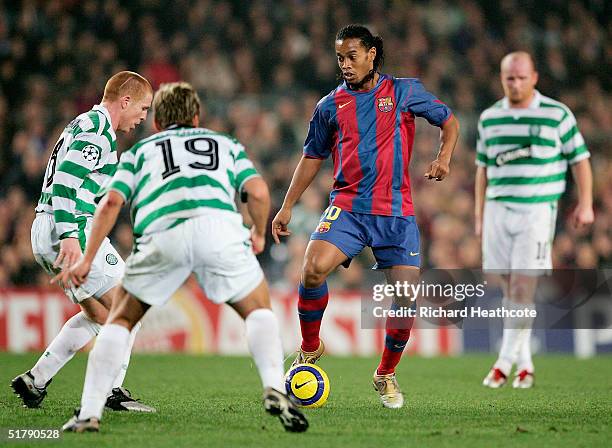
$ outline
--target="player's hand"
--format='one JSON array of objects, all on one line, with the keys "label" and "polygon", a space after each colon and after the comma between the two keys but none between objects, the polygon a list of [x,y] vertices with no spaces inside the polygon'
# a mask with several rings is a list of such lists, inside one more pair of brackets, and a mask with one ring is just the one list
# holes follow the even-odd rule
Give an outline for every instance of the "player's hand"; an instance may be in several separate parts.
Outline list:
[{"label": "player's hand", "polygon": [[442,181],[446,177],[447,177],[450,171],[449,163],[437,159],[430,163],[429,169],[424,176],[428,179],[434,179],[437,181]]},{"label": "player's hand", "polygon": [[592,224],[594,221],[594,212],[592,206],[584,206],[579,204],[574,210],[571,217],[572,223],[575,229],[580,229]]},{"label": "player's hand", "polygon": [[266,241],[265,233],[261,234],[254,225],[251,229],[251,238],[252,248],[255,255],[259,254],[264,251],[265,245],[265,239]]},{"label": "player's hand", "polygon": [[58,256],[55,261],[53,267],[57,269],[57,268],[61,268],[64,270],[66,270],[76,263],[80,259],[82,255],[80,244],[78,238],[66,238],[60,241],[60,250]]},{"label": "player's hand", "polygon": [[289,231],[287,227],[291,219],[291,209],[282,208],[276,215],[272,222],[272,235],[274,240],[276,244],[279,244],[280,242],[279,236],[287,236],[291,235],[291,231]]},{"label": "player's hand", "polygon": [[86,261],[83,256],[79,261],[69,268],[65,268],[58,274],[52,278],[51,283],[57,283],[66,286],[71,284],[77,287],[81,286],[86,280],[91,268],[91,263]]}]

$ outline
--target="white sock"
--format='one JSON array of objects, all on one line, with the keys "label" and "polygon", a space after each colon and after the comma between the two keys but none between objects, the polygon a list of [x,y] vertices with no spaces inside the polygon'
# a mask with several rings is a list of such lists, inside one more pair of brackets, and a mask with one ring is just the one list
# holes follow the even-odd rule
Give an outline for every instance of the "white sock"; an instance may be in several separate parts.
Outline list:
[{"label": "white sock", "polygon": [[[504,319],[504,327],[502,341],[498,359],[493,367],[500,369],[507,377],[510,373],[513,365],[516,361],[521,347],[525,339],[530,336],[533,318],[527,317],[509,317]],[[510,310],[522,310],[526,308],[535,309],[535,304],[519,304],[505,297],[502,301],[503,307]]]},{"label": "white sock", "polygon": [[141,322],[138,322],[133,328],[130,334],[130,337],[128,342],[128,346],[124,355],[123,362],[120,369],[119,373],[113,382],[112,387],[113,388],[121,387],[125,378],[129,364],[134,343],[138,332],[141,327]]},{"label": "white sock", "polygon": [[532,328],[526,328],[522,330],[525,334],[523,337],[522,343],[520,347],[518,356],[517,361],[517,371],[527,370],[528,372],[533,373],[534,371],[534,367],[531,354],[531,338]]},{"label": "white sock", "polygon": [[498,358],[493,367],[497,368],[503,372],[506,377],[510,374],[517,355],[518,345],[520,341],[519,336],[521,329],[505,328],[503,330],[502,342]]},{"label": "white sock", "polygon": [[100,329],[100,325],[87,318],[83,312],[79,312],[68,320],[40,358],[31,370],[31,372],[34,377],[34,383],[36,387],[43,388],[50,379],[54,377],[57,373],[75,354],[79,350],[83,347],[97,335]]},{"label": "white sock", "polygon": [[270,309],[257,309],[249,314],[245,320],[246,328],[246,335],[249,348],[259,372],[263,387],[271,387],[284,393],[283,363],[283,354],[277,318]]},{"label": "white sock", "polygon": [[127,328],[116,324],[106,324],[102,328],[92,351],[89,356],[81,404],[79,419],[87,419],[93,417],[99,419],[101,418],[106,399],[111,389],[113,381],[117,376],[121,368],[123,357],[129,341],[130,333]]}]

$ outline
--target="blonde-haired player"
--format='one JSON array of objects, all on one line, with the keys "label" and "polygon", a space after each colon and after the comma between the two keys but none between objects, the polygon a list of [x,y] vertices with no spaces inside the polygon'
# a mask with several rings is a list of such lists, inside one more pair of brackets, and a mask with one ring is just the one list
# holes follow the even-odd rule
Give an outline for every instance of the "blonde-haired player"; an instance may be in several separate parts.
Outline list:
[{"label": "blonde-haired player", "polygon": [[[156,94],[153,103],[155,126],[159,132],[139,142],[122,155],[120,164],[96,212],[91,235],[83,258],[69,270],[55,277],[79,285],[88,281],[98,248],[115,223],[123,203],[130,203],[135,245],[134,251],[128,258],[120,292],[113,303],[109,318],[96,341],[87,370],[80,411],[64,425],[63,431],[98,431],[106,396],[121,365],[120,353],[127,348],[131,332],[151,306],[164,305],[193,271],[210,301],[229,304],[245,321],[247,342],[264,386],[264,406],[267,412],[278,417],[287,431],[301,432],[307,429],[309,423],[284,392],[282,349],[277,319],[271,309],[267,284],[255,255],[263,251],[270,201],[267,185],[254,168],[242,145],[232,137],[199,127],[200,102],[196,93],[188,83],[164,84]],[[236,192],[247,194],[247,206],[254,223],[250,231],[245,228],[235,205]]]},{"label": "blonde-haired player", "polygon": [[[588,151],[573,114],[567,106],[543,95],[535,89],[538,77],[531,55],[525,52],[514,52],[505,56],[501,63],[501,80],[505,97],[483,112],[478,123],[477,166],[475,199],[476,233],[482,236],[483,270],[501,275],[504,307],[511,309],[535,308],[534,297],[538,276],[552,269],[551,250],[555,227],[558,200],[565,190],[567,169],[570,165],[578,190],[578,204],[573,213],[572,222],[578,227],[591,224],[594,218],[592,204],[592,177]],[[530,388],[534,383],[534,369],[530,348],[533,317],[505,318],[501,349],[497,360],[483,382],[486,387],[498,388],[505,385],[515,362],[518,368],[512,385],[516,388]]]},{"label": "blonde-haired player", "polygon": [[[111,77],[106,84],[101,102],[89,111],[78,116],[65,127],[54,147],[48,163],[31,233],[32,249],[37,262],[51,275],[57,274],[61,268],[68,268],[81,257],[88,237],[95,208],[94,198],[100,189],[114,174],[118,161],[115,131],[129,132],[145,120],[152,101],[152,87],[146,79],[137,73],[124,70]],[[55,375],[77,352],[97,335],[101,326],[105,321],[124,269],[124,261],[106,238],[95,258],[88,281],[76,288],[65,286],[65,294],[81,307],[81,311],[69,319],[32,369],[16,377],[10,385],[26,407],[39,407],[47,393],[47,386]],[[150,412],[155,410],[136,401],[122,388],[137,327],[131,338],[123,360],[123,366],[113,382],[113,391],[105,403],[114,410],[130,410]]]}]

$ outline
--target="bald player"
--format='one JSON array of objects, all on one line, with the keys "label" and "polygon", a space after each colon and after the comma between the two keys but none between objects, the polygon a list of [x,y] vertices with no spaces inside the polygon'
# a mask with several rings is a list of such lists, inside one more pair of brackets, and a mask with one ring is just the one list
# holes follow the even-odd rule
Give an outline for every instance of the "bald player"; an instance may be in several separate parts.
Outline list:
[{"label": "bald player", "polygon": [[[569,165],[578,189],[578,203],[572,214],[573,225],[578,228],[589,225],[595,220],[592,204],[592,175],[588,151],[573,114],[567,106],[543,95],[535,89],[539,77],[532,56],[525,52],[512,52],[502,59],[500,76],[505,96],[481,114],[478,126],[475,197],[475,233],[482,238],[483,270],[500,276],[504,296],[502,303],[506,309],[535,309],[534,298],[538,277],[552,269],[551,251],[557,213],[557,202],[565,190],[567,169]],[[531,356],[530,345],[533,318],[504,318],[503,338],[498,358],[482,384],[491,388],[499,388],[507,382],[515,363],[517,367],[512,384],[514,388],[531,388],[534,383],[534,367]]]},{"label": "bald player", "polygon": [[[36,260],[49,275],[56,275],[62,268],[67,269],[81,258],[90,231],[95,207],[94,198],[102,186],[112,178],[118,163],[116,131],[128,133],[145,120],[152,101],[152,87],[144,77],[135,72],[123,71],[114,75],[107,81],[101,102],[89,111],[79,115],[66,126],[56,142],[49,159],[31,232],[32,249]],[[47,394],[47,387],[55,375],[76,353],[96,336],[105,321],[124,269],[125,264],[107,238],[98,252],[88,281],[79,287],[64,285],[66,295],[82,309],[68,320],[32,369],[14,378],[11,386],[26,408],[38,408]],[[136,401],[122,385],[127,370],[131,349],[138,327],[132,333],[129,348],[123,357],[122,369],[115,379],[112,393],[105,402],[110,409],[150,412],[154,409]]]}]

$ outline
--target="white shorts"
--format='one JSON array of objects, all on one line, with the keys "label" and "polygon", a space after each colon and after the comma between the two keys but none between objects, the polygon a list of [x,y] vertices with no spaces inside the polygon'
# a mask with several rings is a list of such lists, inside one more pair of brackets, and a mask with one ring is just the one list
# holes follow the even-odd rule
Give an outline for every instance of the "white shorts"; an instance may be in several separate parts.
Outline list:
[{"label": "white shorts", "polygon": [[212,210],[205,215],[189,219],[182,223],[168,230],[141,237],[130,256],[126,259],[126,270],[121,284],[131,294],[143,302],[152,305],[164,305],[193,272],[208,298],[215,303],[231,303],[239,301],[245,297],[259,285],[265,276],[252,250],[249,230],[243,226],[241,216],[235,213],[221,210]]},{"label": "white shorts", "polygon": [[[125,263],[107,238],[105,238],[93,262],[86,282],[78,288],[70,287],[64,289],[65,293],[74,303],[78,303],[90,297],[99,298],[119,283],[123,274]],[[36,260],[49,275],[56,275],[61,269],[54,269],[53,265],[58,255],[60,242],[55,229],[55,222],[52,214],[46,213],[37,213],[31,231],[31,241],[33,253]],[[92,221],[89,218],[84,230],[86,236],[90,234]]]},{"label": "white shorts", "polygon": [[491,200],[485,201],[482,238],[483,270],[504,274],[519,271],[526,275],[540,275],[552,270],[552,262],[551,249],[554,236],[557,211],[557,202],[550,202],[531,204],[520,204]]}]

